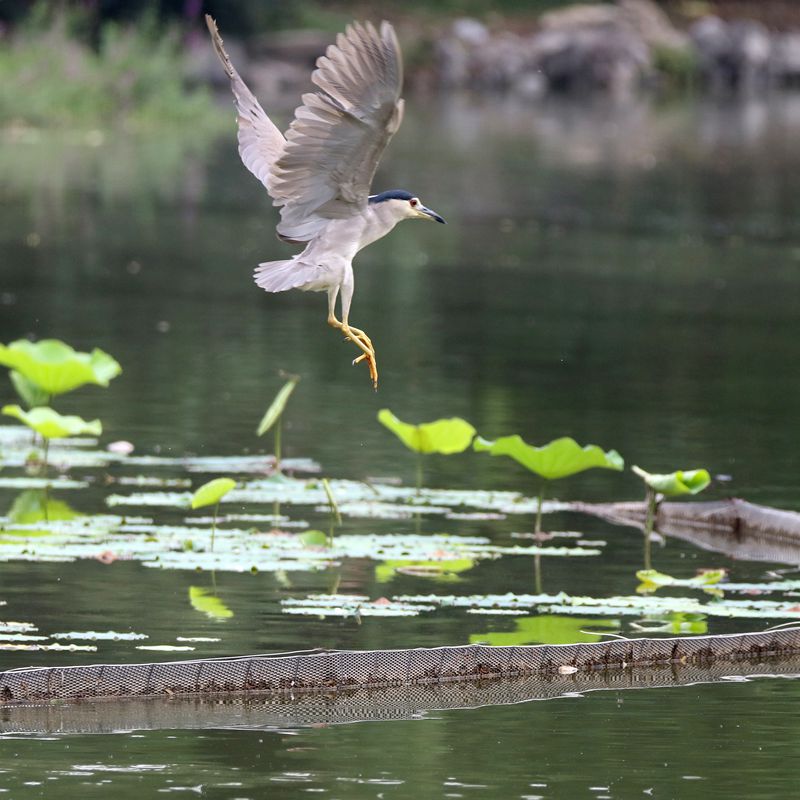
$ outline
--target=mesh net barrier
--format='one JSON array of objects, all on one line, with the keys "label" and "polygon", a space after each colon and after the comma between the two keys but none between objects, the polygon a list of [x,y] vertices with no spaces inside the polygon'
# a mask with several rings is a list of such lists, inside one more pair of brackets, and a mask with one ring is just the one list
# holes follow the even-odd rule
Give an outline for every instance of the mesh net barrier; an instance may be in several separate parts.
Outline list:
[{"label": "mesh net barrier", "polygon": [[113,701],[69,702],[10,706],[0,710],[0,734],[51,733],[104,733],[143,730],[232,729],[274,729],[360,722],[416,719],[428,712],[513,704],[552,699],[593,691],[625,691],[637,689],[660,689],[758,677],[797,676],[800,672],[800,657],[773,657],[763,659],[690,664],[672,663],[650,667],[584,671],[569,675],[556,673],[528,675],[491,680],[458,681],[377,688],[348,688],[326,692],[272,693],[253,692],[243,694],[141,699],[121,698]]},{"label": "mesh net barrier", "polygon": [[370,651],[327,651],[139,664],[116,664],[18,669],[0,673],[0,708],[17,704],[44,703],[54,700],[80,700],[101,698],[197,696],[250,692],[258,692],[278,695],[424,685],[507,677],[560,675],[563,671],[586,673],[673,664],[688,665],[710,665],[718,662],[755,661],[800,653],[800,627],[756,633],[654,639],[643,638],[561,645],[501,646],[477,645]]}]

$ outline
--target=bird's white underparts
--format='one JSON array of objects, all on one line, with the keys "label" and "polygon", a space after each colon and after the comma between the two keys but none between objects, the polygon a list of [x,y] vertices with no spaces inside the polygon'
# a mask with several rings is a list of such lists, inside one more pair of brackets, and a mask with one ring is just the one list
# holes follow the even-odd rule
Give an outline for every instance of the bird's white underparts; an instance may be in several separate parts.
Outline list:
[{"label": "bird's white underparts", "polygon": [[[307,245],[303,251],[285,260],[261,263],[255,271],[255,283],[269,293],[294,289],[328,292],[328,322],[363,351],[352,363],[366,361],[375,389],[379,381],[373,341],[361,330],[350,325],[349,316],[354,287],[352,261],[359,250],[390,232],[403,219],[424,219],[444,223],[443,219],[406,190],[391,190],[370,196],[371,183],[384,149],[401,124],[403,112],[401,93],[403,75],[402,56],[393,27],[384,21],[378,29],[370,23],[350,25],[318,60],[311,79],[317,90],[305,94],[285,135],[274,125],[230,61],[213,18],[205,16],[217,54],[231,82],[237,113],[239,153],[245,166],[263,183],[275,205],[281,208],[277,234],[284,242]],[[341,321],[335,316],[336,297],[341,296]]]}]

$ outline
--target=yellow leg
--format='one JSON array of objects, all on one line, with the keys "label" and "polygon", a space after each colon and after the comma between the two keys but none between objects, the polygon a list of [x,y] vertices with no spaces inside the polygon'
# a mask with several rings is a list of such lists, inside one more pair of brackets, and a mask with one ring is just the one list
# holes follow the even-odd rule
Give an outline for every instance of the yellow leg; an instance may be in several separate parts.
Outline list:
[{"label": "yellow leg", "polygon": [[346,322],[341,322],[333,315],[329,315],[328,320],[328,324],[338,330],[341,330],[347,340],[351,340],[364,352],[353,361],[354,366],[366,359],[373,386],[376,390],[378,385],[378,373],[374,347],[370,338],[361,330],[351,326]]}]

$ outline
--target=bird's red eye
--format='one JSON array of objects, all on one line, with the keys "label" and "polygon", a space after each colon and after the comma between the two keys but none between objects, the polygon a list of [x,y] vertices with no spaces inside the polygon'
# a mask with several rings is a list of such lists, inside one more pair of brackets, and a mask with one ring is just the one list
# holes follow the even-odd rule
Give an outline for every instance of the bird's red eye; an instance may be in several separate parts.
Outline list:
[{"label": "bird's red eye", "polygon": [[410,205],[413,207],[417,206],[418,202],[419,201],[415,198],[409,201]]}]

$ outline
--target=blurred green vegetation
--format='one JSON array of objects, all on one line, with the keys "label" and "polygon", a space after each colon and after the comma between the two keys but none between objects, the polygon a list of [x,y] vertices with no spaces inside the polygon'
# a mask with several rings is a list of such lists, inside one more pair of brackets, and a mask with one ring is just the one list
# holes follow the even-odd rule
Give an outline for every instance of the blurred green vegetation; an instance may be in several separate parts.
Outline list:
[{"label": "blurred green vegetation", "polygon": [[[293,27],[339,27],[342,20],[386,16],[395,19],[411,16],[430,17],[454,17],[467,15],[483,18],[500,15],[519,16],[534,16],[553,8],[571,4],[574,0],[483,0],[374,0],[259,0],[151,0],[59,0],[52,0],[48,5],[62,10],[80,9],[94,35],[109,21],[134,21],[146,12],[163,19],[178,19],[191,24],[200,22],[203,13],[209,13],[217,19],[221,28],[237,36]],[[0,21],[16,24],[25,19],[37,5],[30,0],[1,0],[0,5]],[[603,2],[607,0],[582,0],[586,2]]]},{"label": "blurred green vegetation", "polygon": [[104,23],[95,46],[91,46],[87,34],[90,29],[90,11],[61,9],[39,2],[15,29],[7,47],[0,49],[0,125],[55,128],[147,130],[174,126],[189,127],[197,134],[218,132],[227,122],[214,105],[210,92],[204,87],[187,85],[187,64],[178,27],[160,25],[154,12],[145,12],[134,24]]}]

